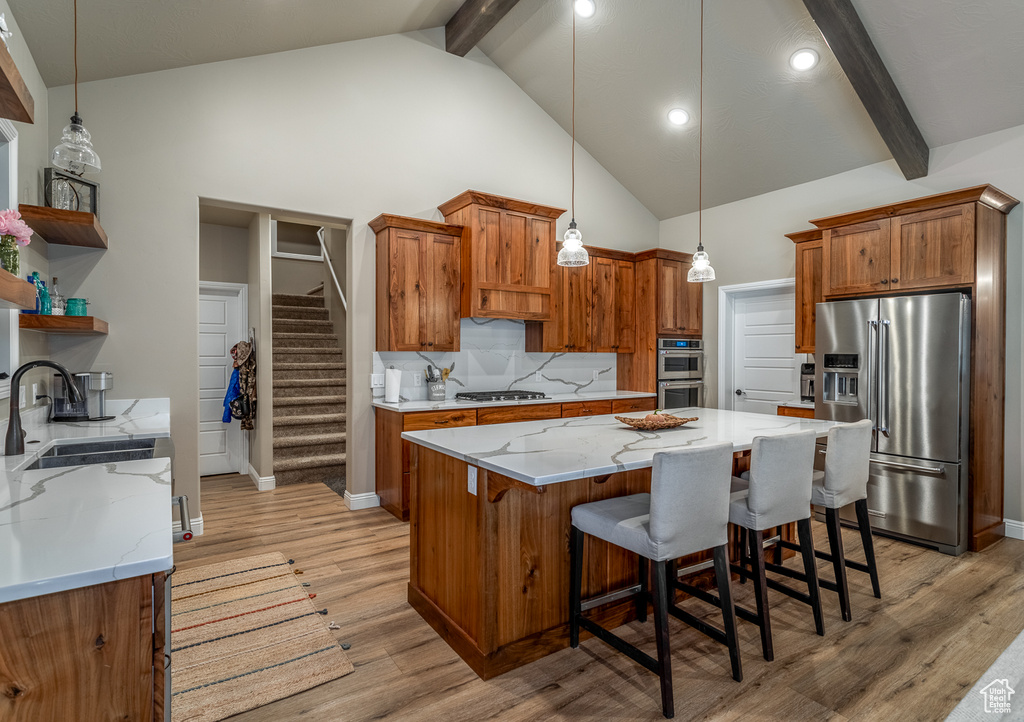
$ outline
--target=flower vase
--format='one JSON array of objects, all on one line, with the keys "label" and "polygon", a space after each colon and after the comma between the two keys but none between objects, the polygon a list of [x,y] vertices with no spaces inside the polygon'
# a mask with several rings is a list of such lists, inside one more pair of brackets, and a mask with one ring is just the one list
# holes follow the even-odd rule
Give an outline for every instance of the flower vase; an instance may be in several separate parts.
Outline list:
[{"label": "flower vase", "polygon": [[0,262],[5,270],[16,276],[20,275],[20,248],[14,235],[4,235],[0,241]]}]

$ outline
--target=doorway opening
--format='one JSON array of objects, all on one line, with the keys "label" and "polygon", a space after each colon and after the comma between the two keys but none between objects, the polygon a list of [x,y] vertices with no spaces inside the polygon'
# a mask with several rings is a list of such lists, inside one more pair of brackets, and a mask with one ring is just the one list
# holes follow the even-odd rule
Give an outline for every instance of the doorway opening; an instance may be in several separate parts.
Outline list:
[{"label": "doorway opening", "polygon": [[724,409],[776,415],[778,404],[799,399],[799,365],[806,355],[795,353],[795,279],[789,278],[719,287],[719,325],[718,390],[719,407]]}]

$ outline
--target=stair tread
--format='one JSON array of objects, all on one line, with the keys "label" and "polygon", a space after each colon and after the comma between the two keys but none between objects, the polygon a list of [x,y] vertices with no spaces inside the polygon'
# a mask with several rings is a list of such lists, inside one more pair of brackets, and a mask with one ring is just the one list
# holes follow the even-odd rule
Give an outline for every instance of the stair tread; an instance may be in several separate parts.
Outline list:
[{"label": "stair tread", "polygon": [[303,469],[342,465],[346,463],[346,453],[337,453],[335,454],[330,454],[275,460],[274,467],[274,471],[284,471],[296,469]]},{"label": "stair tread", "polygon": [[341,403],[345,403],[345,397],[340,395],[326,395],[324,396],[306,396],[280,397],[274,399],[274,404],[282,406],[293,406],[307,404],[320,406]]},{"label": "stair tread", "polygon": [[313,333],[291,332],[276,332],[272,334],[275,339],[294,338],[300,339],[309,338],[332,338],[337,339],[336,335],[332,333]]},{"label": "stair tread", "polygon": [[338,378],[286,379],[273,378],[273,387],[282,388],[296,388],[326,386],[343,386],[347,385],[347,381],[343,378]]},{"label": "stair tread", "polygon": [[346,421],[347,414],[343,413],[337,414],[312,414],[314,415],[273,416],[273,422],[274,426],[301,426],[327,424]]},{"label": "stair tread", "polygon": [[296,370],[300,371],[313,370],[345,370],[347,364],[344,362],[282,362],[274,365],[274,370]]},{"label": "stair tread", "polygon": [[274,349],[273,353],[278,355],[285,354],[318,354],[343,355],[342,349],[330,347],[303,347],[297,346],[295,347],[279,347]]},{"label": "stair tread", "polygon": [[273,441],[273,445],[274,449],[281,448],[333,444],[343,443],[347,440],[345,432],[321,432],[321,433],[302,435],[275,437]]}]

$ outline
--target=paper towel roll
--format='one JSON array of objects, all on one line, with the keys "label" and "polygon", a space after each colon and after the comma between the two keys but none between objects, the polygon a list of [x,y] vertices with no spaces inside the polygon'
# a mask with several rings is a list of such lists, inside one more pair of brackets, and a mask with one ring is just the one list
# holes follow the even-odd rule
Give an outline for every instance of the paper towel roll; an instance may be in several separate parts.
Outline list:
[{"label": "paper towel roll", "polygon": [[385,403],[398,403],[400,396],[400,388],[402,371],[399,369],[385,369]]}]

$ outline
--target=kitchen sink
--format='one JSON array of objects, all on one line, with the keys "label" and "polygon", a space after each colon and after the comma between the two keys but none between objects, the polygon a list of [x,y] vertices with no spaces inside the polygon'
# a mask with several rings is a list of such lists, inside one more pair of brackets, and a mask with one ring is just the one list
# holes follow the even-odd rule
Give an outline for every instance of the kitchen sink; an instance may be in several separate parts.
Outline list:
[{"label": "kitchen sink", "polygon": [[24,469],[31,470],[102,464],[157,458],[173,458],[173,446],[169,438],[150,439],[120,439],[108,441],[86,442],[75,442],[56,445],[42,454],[37,460]]}]

